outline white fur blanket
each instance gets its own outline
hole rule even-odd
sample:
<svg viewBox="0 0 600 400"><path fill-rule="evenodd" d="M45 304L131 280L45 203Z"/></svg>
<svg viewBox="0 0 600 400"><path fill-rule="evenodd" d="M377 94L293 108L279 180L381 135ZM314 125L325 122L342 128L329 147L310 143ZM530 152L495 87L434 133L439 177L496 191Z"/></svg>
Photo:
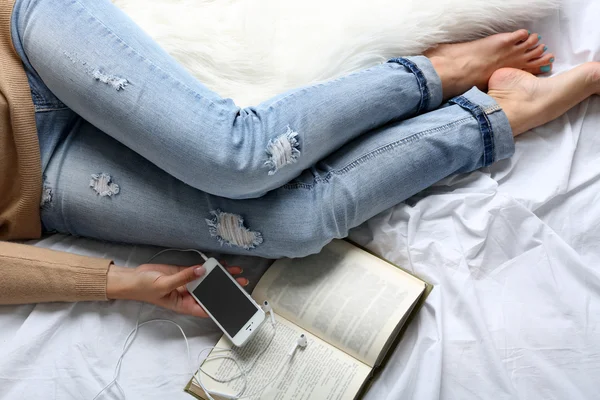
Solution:
<svg viewBox="0 0 600 400"><path fill-rule="evenodd" d="M253 104L286 90L318 81L331 78L373 65L395 56L417 54L438 43L470 40L492 33L521 27L559 6L559 0L297 0L112 0L201 81L221 95L233 98L241 106Z"/></svg>

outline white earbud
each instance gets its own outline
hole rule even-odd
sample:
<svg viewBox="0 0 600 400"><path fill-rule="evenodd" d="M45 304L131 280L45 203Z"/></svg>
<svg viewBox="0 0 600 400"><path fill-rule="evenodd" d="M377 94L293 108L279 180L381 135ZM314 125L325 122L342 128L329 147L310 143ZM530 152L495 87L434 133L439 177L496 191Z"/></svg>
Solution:
<svg viewBox="0 0 600 400"><path fill-rule="evenodd" d="M307 338L305 334L301 334L297 341L297 343L298 347L305 348L306 348L308 343Z"/></svg>
<svg viewBox="0 0 600 400"><path fill-rule="evenodd" d="M262 307L264 312L267 313L272 311L272 308L270 304L267 300L265 300Z"/></svg>
<svg viewBox="0 0 600 400"><path fill-rule="evenodd" d="M292 356L298 348L306 348L308 343L307 338L305 334L301 334L299 338L297 339L296 343L293 348L292 348L288 354L288 356Z"/></svg>
<svg viewBox="0 0 600 400"><path fill-rule="evenodd" d="M264 312L269 314L270 316L271 322L274 326L275 324L275 320L274 313L271 306L267 300L266 299L263 303L263 307L262 307Z"/></svg>

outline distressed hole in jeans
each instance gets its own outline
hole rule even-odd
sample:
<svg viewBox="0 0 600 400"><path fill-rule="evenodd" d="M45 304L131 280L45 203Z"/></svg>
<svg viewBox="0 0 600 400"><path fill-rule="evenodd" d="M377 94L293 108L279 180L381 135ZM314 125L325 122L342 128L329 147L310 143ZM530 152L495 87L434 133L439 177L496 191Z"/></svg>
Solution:
<svg viewBox="0 0 600 400"><path fill-rule="evenodd" d="M53 194L52 188L47 185L48 184L43 184L42 197L41 196L40 207L43 207L42 208L48 205L52 202Z"/></svg>
<svg viewBox="0 0 600 400"><path fill-rule="evenodd" d="M127 79L120 77L103 73L100 69L95 69L92 74L95 79L99 81L109 85L117 90L117 91L122 90L130 83Z"/></svg>
<svg viewBox="0 0 600 400"><path fill-rule="evenodd" d="M111 176L105 173L101 173L97 174L92 174L91 179L89 185L100 197L110 197L119 193L120 189L118 185L113 182Z"/></svg>
<svg viewBox="0 0 600 400"><path fill-rule="evenodd" d="M227 213L220 210L211 211L213 217L205 220L209 227L209 231L210 235L217 238L221 245L225 244L231 246L236 246L248 250L252 249L261 244L263 240L261 233L249 230L244 224L243 218L237 214Z"/></svg>
<svg viewBox="0 0 600 400"><path fill-rule="evenodd" d="M293 131L288 125L286 133L283 134L269 141L266 151L269 158L264 165L270 168L268 175L274 175L278 170L286 165L296 163L301 154L299 149L298 132Z"/></svg>
<svg viewBox="0 0 600 400"><path fill-rule="evenodd" d="M112 75L107 74L103 72L98 68L94 69L91 68L86 61L82 61L76 53L71 53L63 50L63 54L74 64L80 63L83 67L86 73L92 75L96 80L104 83L109 85L114 88L118 91L123 90L130 83L127 79L120 77Z"/></svg>

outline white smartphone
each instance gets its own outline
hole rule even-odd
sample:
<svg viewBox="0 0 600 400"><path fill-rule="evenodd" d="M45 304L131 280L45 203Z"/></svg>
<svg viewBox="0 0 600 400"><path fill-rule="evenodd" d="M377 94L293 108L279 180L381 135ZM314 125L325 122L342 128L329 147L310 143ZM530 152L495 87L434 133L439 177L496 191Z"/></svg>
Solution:
<svg viewBox="0 0 600 400"><path fill-rule="evenodd" d="M265 313L251 297L219 263L216 259L210 258L203 264L206 271L205 275L186 285L188 291L232 342L236 346L242 346L258 329L265 319Z"/></svg>

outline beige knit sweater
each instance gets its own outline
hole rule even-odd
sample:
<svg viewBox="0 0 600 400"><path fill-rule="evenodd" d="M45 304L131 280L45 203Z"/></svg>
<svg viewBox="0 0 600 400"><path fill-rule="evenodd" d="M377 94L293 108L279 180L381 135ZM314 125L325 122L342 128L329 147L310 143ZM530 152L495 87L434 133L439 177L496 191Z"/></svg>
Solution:
<svg viewBox="0 0 600 400"><path fill-rule="evenodd" d="M10 31L11 17L15 0L0 0L0 240L29 239L40 238L41 228L39 207L41 198L42 176L40 154L35 121L34 108L26 75L21 62L13 46ZM111 261L85 257L6 242L0 242L0 304L14 304L59 301L105 300L107 273Z"/></svg>

